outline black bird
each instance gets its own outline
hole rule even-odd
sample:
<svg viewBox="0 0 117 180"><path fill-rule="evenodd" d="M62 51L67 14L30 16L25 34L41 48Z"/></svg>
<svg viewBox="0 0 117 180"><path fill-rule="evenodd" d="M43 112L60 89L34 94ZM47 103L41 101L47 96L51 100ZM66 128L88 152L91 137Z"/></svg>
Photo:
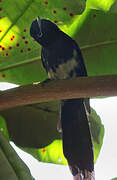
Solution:
<svg viewBox="0 0 117 180"><path fill-rule="evenodd" d="M78 99L73 99L61 100L60 116L60 120L62 129L63 149L64 156L67 158L68 164L73 175L74 180L94 180L94 163L93 148L88 119L88 115L90 111L89 99L77 98ZM75 41L70 37L59 29L57 25L46 19L42 19L38 18L32 22L30 29L30 34L42 47L42 53L41 51L42 59L42 63L48 75L49 79L53 80L62 79L69 79L75 77L87 76L87 73L82 55L80 49Z"/></svg>

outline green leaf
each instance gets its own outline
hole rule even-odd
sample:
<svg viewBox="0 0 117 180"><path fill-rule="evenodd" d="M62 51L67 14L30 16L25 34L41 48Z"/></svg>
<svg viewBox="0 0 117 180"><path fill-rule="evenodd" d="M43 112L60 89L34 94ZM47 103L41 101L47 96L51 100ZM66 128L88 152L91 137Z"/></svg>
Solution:
<svg viewBox="0 0 117 180"><path fill-rule="evenodd" d="M7 124L9 135L12 141L13 141L18 145L24 147L33 147L40 148L49 145L53 140L62 138L61 137L61 135L57 130L57 122L59 118L59 114L58 111L59 107L59 103L57 102L52 102L48 103L43 103L25 106L13 108L14 109L9 109L2 112L1 111L1 115L5 118Z"/></svg>
<svg viewBox="0 0 117 180"><path fill-rule="evenodd" d="M40 149L39 149L38 153L39 151L39 155L42 162L50 162L50 163L52 162L56 164L62 164L67 165L67 161L64 156L63 153L63 149L62 140L56 140L48 146L44 148Z"/></svg>
<svg viewBox="0 0 117 180"><path fill-rule="evenodd" d="M102 11L93 10L87 9L80 18L78 17L74 25L72 25L71 29L74 29L74 33L73 36L76 41L79 42L84 58L88 73L89 76L96 75L117 74L116 68L117 66L117 60L116 62L117 54L117 45L116 47L117 39L117 24L115 23L117 18L117 13L105 13Z"/></svg>
<svg viewBox="0 0 117 180"><path fill-rule="evenodd" d="M3 133L0 132L0 165L1 163L0 168L0 179L5 180L7 179L12 180L32 180L32 177L28 168L25 164L19 157L15 151L9 143L6 138L3 134Z"/></svg>
<svg viewBox="0 0 117 180"><path fill-rule="evenodd" d="M7 179L12 180L18 180L18 179L12 168L9 163L3 152L1 148L0 149L0 168L1 166L0 171L0 179L5 180Z"/></svg>
<svg viewBox="0 0 117 180"><path fill-rule="evenodd" d="M117 180L117 178L113 178L115 179L110 179L113 180Z"/></svg>
<svg viewBox="0 0 117 180"><path fill-rule="evenodd" d="M66 159L65 158L63 154L63 149L62 140L54 140L51 144L42 148L36 149L38 148L24 148L20 147L21 149L30 154L38 160L42 162L52 163L57 164L66 165L68 164Z"/></svg>
<svg viewBox="0 0 117 180"><path fill-rule="evenodd" d="M101 122L101 120L99 116L98 116L96 112L92 107L91 110L91 115L89 116L89 120L91 129L92 137L93 137L94 151L94 161L96 162L97 159L101 149L103 143L104 133L104 126Z"/></svg>
<svg viewBox="0 0 117 180"><path fill-rule="evenodd" d="M2 116L0 116L0 131L5 135L8 140L9 140L9 137L7 127L6 122Z"/></svg>
<svg viewBox="0 0 117 180"><path fill-rule="evenodd" d="M108 11L112 5L116 0L105 0L107 1L103 0L87 0L87 7L92 9L96 9L99 10Z"/></svg>
<svg viewBox="0 0 117 180"><path fill-rule="evenodd" d="M71 0L66 1L60 0L53 1L37 0L10 0L0 2L2 8L0 12L0 41L0 70L1 72L0 77L0 81L4 81L24 84L29 83L36 81L42 81L46 76L40 64L40 47L30 36L29 30L32 22L39 14L41 18L48 18L52 21L58 24L64 25L68 25L72 23L75 19L75 15L82 13L85 7L85 0L74 0L73 4ZM34 64L29 64L33 62ZM30 78L29 76L30 73Z"/></svg>
<svg viewBox="0 0 117 180"><path fill-rule="evenodd" d="M116 23L117 13L111 13L113 8L116 9L116 0L87 0L87 7L85 10L85 0L74 0L74 3L69 0L68 1L62 0L56 0L51 2L43 0L44 1L34 0L20 0L7 0L7 2L5 1L0 2L2 8L0 12L0 65L0 81L5 81L14 83L19 84L27 84L38 81L43 81L47 76L41 64L40 55L40 46L31 38L29 33L30 25L32 22L39 14L41 18L47 18L54 22L55 20L58 26L59 25L61 29L75 39L79 44L83 53L89 75L115 74L117 65L116 60L116 53L117 49L116 45L117 39L117 27Z"/></svg>
<svg viewBox="0 0 117 180"><path fill-rule="evenodd" d="M57 132L57 124L59 117L59 102L50 102L48 103L43 103L32 105L20 107L3 111L1 114L5 119L7 124L8 130L10 136L12 141L16 144L20 146L20 148L34 156L34 157L40 161L45 162L60 164L62 164L66 165L66 160L63 155L62 145L61 134ZM104 127L101 123L100 117L98 116L94 110L92 110L91 113L90 118L89 118L91 126L91 130L93 138L94 145L95 163L99 153L102 145L104 134Z"/></svg>
<svg viewBox="0 0 117 180"><path fill-rule="evenodd" d="M110 10L110 12L117 13L117 0L115 0L115 1L111 7Z"/></svg>

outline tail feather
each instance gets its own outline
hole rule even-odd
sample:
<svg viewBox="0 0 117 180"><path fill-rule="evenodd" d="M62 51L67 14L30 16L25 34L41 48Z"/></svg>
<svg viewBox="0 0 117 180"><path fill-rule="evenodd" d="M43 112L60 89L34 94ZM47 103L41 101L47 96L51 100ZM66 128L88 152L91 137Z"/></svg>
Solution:
<svg viewBox="0 0 117 180"><path fill-rule="evenodd" d="M70 168L75 179L73 180L86 180L84 179L90 180L95 180L93 179L94 175L94 166L93 147L92 142L89 125L88 123L88 119L86 111L86 106L84 100L85 99L73 99L69 100L62 100L61 103L61 120L62 126L63 146L63 151L66 158L68 162ZM86 177L90 176L89 177L89 178ZM92 179L91 178L92 175Z"/></svg>

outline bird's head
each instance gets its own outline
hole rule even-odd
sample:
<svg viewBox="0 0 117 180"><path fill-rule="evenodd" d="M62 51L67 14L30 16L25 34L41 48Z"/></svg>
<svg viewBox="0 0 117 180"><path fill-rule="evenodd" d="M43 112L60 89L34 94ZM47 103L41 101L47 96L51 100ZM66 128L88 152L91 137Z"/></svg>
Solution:
<svg viewBox="0 0 117 180"><path fill-rule="evenodd" d="M60 30L57 26L57 25L48 20L44 19L39 19L41 18L37 17L36 20L33 21L30 28L30 34L39 44L43 46L47 46L54 41L57 37L57 35Z"/></svg>

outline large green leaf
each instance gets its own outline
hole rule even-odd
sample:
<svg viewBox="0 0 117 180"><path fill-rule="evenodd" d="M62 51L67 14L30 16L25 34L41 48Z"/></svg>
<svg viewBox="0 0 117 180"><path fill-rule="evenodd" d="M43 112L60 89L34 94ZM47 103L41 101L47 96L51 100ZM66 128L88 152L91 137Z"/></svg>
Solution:
<svg viewBox="0 0 117 180"><path fill-rule="evenodd" d="M63 153L62 146L61 134L57 132L57 122L59 118L59 103L57 102L51 102L47 103L44 103L26 106L20 107L15 108L3 111L1 114L5 119L6 121L10 138L13 141L22 148L22 149L31 154L40 161L45 162L47 162L59 164L65 164L67 163L65 158L64 157ZM94 110L91 110L91 114L89 118L91 126L91 130L93 138L94 145L95 163L101 148L103 140L104 132L104 127L101 123L100 117L98 116Z"/></svg>
<svg viewBox="0 0 117 180"><path fill-rule="evenodd" d="M66 1L60 0L53 1L37 0L26 0L28 1L23 0L19 1L20 0L8 0L0 2L2 7L0 14L1 19L0 20L0 70L1 71L0 81L7 81L16 83L21 84L29 83L36 81L42 81L46 76L40 64L40 47L30 36L29 32L30 26L32 22L39 14L41 18L49 18L54 22L58 24L64 25L68 25L72 23L75 19L75 15L80 13L84 10L85 6L85 0L74 0L73 4L71 0ZM35 64L28 64L33 62Z"/></svg>
<svg viewBox="0 0 117 180"><path fill-rule="evenodd" d="M58 106L59 106L58 102L52 102L48 103L44 103L26 106L20 107L18 107L1 112L1 114L5 119L7 124L8 130L10 137L11 140L13 141L18 145L24 147L35 147L40 148L48 145L53 142L52 141L56 139L60 139L61 137L60 132L59 134L56 127L59 117Z"/></svg>
<svg viewBox="0 0 117 180"><path fill-rule="evenodd" d="M117 13L112 14L113 10L110 8L116 4L116 0L87 0L87 8L85 9L85 0L74 0L74 2L70 1L60 0L51 1L29 0L23 1L25 0L8 0L6 1L1 1L0 4L1 9L0 10L0 75L0 81L13 82L19 84L26 84L31 83L35 81L43 81L47 76L44 71L41 64L40 57L40 46L31 38L29 33L30 25L34 18L40 15L41 18L48 18L52 21L58 24L62 30L63 30L79 42L82 51L84 56L88 71L88 75L108 74L112 74L116 73L116 53L117 49L116 45L117 39L117 27L116 23ZM83 15L77 15L81 13ZM82 13L84 9L84 13Z"/></svg>
<svg viewBox="0 0 117 180"><path fill-rule="evenodd" d="M9 143L6 138L0 130L0 179L3 180L9 179L10 180L33 180L32 175L31 177L30 171L26 165L20 158L12 147Z"/></svg>
<svg viewBox="0 0 117 180"><path fill-rule="evenodd" d="M76 30L73 36L80 45L84 57L88 72L89 75L98 75L113 74L117 74L117 69L116 71L117 64L117 60L116 62L117 56L117 29L117 24L115 23L117 18L117 13L109 13L111 12L105 13L101 11L87 9L81 17L80 20L78 17L77 22L77 26L75 23L74 27Z"/></svg>

